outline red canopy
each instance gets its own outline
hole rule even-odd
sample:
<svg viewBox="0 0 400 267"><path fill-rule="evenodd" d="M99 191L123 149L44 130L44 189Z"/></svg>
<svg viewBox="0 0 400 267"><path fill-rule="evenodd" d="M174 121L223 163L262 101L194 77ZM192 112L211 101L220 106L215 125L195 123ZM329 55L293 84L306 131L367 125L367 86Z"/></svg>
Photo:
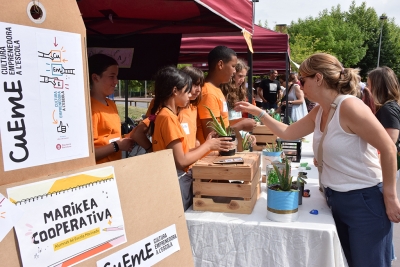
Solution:
<svg viewBox="0 0 400 267"><path fill-rule="evenodd" d="M289 39L287 34L280 33L254 25L254 31L252 40L254 53L253 56L253 73L258 74L262 74L267 73L270 69L285 70L286 68L286 53L289 53ZM198 37L200 38L186 37L182 38L179 59L179 63L191 63L203 69L207 69L207 56L209 51L216 46L223 45L230 47L237 53L239 58L246 59L247 57L247 46L245 40L237 36L221 36L217 37Z"/></svg>
<svg viewBox="0 0 400 267"><path fill-rule="evenodd" d="M81 0L77 2L80 9L87 29L88 34L106 34L119 35L124 34L163 33L201 33L234 32L238 33L243 29L252 34L253 30L252 22L253 20L253 13L252 2L247 0L233 0L227 1L205 0Z"/></svg>
<svg viewBox="0 0 400 267"><path fill-rule="evenodd" d="M133 79L142 80L151 79L155 72L163 66L171 64L175 66L178 62L179 50L182 34L225 35L241 35L237 37L244 40L241 32L244 30L253 33L253 13L252 2L247 0L232 0L228 1L206 0L78 0L78 4L87 30L88 47L135 48L131 69L120 69L119 79Z"/></svg>

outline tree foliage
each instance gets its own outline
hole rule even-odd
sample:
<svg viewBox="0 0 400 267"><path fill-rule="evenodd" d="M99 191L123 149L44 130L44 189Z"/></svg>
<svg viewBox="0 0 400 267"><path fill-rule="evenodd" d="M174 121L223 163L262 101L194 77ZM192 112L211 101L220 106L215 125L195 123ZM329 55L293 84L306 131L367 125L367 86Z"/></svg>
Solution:
<svg viewBox="0 0 400 267"><path fill-rule="evenodd" d="M264 21L264 25L260 19L257 24L258 26L263 27L268 29L269 28L268 25L268 21L266 20Z"/></svg>
<svg viewBox="0 0 400 267"><path fill-rule="evenodd" d="M346 67L357 67L361 69L361 74L364 78L369 71L377 66L380 33L382 27L382 39L380 61L380 66L384 65L393 69L396 73L400 73L400 29L395 23L393 19L383 20L381 21L374 8L367 8L365 1L357 6L354 0L350 6L348 11L342 11L340 5L332 7L330 11L326 9L320 12L318 18L308 17L305 19L300 19L296 22L292 22L288 29L290 38L291 56L294 61L300 63L309 56L317 52L325 52L335 55L342 63Z"/></svg>

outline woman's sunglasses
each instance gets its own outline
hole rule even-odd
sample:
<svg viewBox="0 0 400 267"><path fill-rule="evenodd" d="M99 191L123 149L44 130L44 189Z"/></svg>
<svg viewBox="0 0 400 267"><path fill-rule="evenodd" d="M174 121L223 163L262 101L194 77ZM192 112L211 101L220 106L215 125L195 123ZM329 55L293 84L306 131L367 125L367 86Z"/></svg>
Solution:
<svg viewBox="0 0 400 267"><path fill-rule="evenodd" d="M305 83L305 82L304 78L309 77L313 77L316 75L314 74L312 75L301 77L298 78L302 87L304 87Z"/></svg>

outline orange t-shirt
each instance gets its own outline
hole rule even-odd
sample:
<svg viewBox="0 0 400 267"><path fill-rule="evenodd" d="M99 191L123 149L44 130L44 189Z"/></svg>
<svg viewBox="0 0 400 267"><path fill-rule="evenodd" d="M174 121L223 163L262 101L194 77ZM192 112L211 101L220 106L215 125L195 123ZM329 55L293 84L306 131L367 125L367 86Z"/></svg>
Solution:
<svg viewBox="0 0 400 267"><path fill-rule="evenodd" d="M216 118L219 120L220 115L222 116L225 126L229 126L229 122L228 109L227 105L226 100L221 90L210 83L206 82L202 88L202 98L198 106L198 116L200 120L212 118L208 110L203 106L206 106L210 108ZM205 142L204 135L201 135L199 140L202 145Z"/></svg>
<svg viewBox="0 0 400 267"><path fill-rule="evenodd" d="M94 147L101 147L107 145L112 141L115 141L121 138L121 123L117 108L114 102L106 98L107 106L93 98L91 98L92 123L93 129ZM121 151L113 153L106 157L95 162L98 164L116 160L121 159L122 155Z"/></svg>
<svg viewBox="0 0 400 267"><path fill-rule="evenodd" d="M196 139L197 127L197 107L195 106L189 105L189 107L180 110L180 111L178 115L178 120L179 120L184 131L187 135L189 149L191 149L195 148Z"/></svg>
<svg viewBox="0 0 400 267"><path fill-rule="evenodd" d="M171 111L167 108L162 108L159 112L155 120L155 126L154 131L152 137L152 146L154 152L166 149L169 144L173 141L178 139L181 141L183 150L185 154L189 152L189 148L187 136L180 123L177 116Z"/></svg>
<svg viewBox="0 0 400 267"><path fill-rule="evenodd" d="M180 111L178 115L178 120L180 123L184 131L187 136L189 149L195 148L197 128L197 107L195 106L190 105L189 107L181 110ZM149 118L147 118L142 121L148 128L150 124L150 122Z"/></svg>

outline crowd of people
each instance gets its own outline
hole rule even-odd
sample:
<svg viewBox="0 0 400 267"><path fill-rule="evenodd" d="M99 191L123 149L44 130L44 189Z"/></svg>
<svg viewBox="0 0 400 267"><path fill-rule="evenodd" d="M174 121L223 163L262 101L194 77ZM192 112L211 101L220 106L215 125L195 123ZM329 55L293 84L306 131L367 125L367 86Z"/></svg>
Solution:
<svg viewBox="0 0 400 267"><path fill-rule="evenodd" d="M395 73L388 67L378 67L369 73L366 86L362 84L358 69L346 68L332 55L321 53L312 55L301 64L298 73L291 73L286 84L286 77L281 76L279 82L277 70L271 70L267 79L255 81L254 99L247 99L246 76L249 68L243 60L239 59L233 50L224 46L217 46L208 55L208 74L205 78L203 72L195 67L185 67L181 69L171 66L164 67L155 74L155 96L149 108L147 118L125 137L121 135L120 119L114 102L107 99L117 83L118 65L112 58L102 55L90 56L89 63L93 132L96 162L101 163L121 158L121 151L130 151L136 142L148 152L172 148L184 209L191 207L193 199L191 166L205 155L229 150L232 146L231 137L220 137L209 127L212 117L210 110L237 134L241 131L251 132L256 125L255 120L247 117L247 113L257 117L273 132L282 139L295 140L313 133L313 147L316 164L321 167L321 185L335 221L341 244L349 266L390 266L393 257L392 244L393 223L400 223L400 205L396 192L396 175L399 176L398 165L400 118L400 87ZM291 124L281 123L265 113L265 109L273 109L290 117ZM333 102L338 103L331 112Z"/></svg>

